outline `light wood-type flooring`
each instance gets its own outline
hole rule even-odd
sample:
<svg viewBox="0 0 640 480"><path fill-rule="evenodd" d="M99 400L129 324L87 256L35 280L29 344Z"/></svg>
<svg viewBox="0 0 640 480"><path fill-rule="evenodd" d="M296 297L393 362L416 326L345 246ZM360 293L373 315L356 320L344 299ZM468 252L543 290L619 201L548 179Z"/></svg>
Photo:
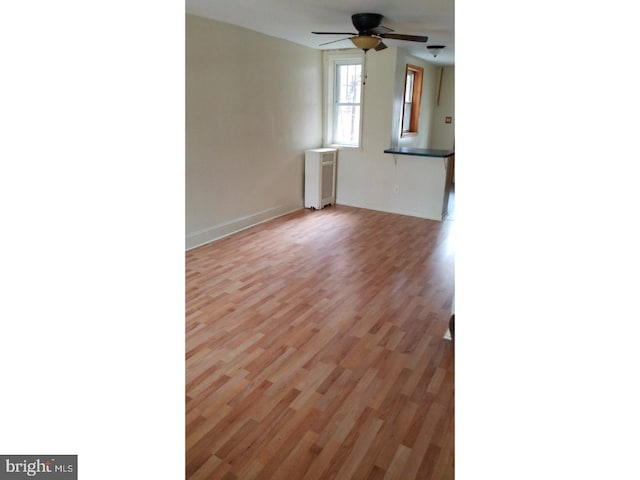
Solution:
<svg viewBox="0 0 640 480"><path fill-rule="evenodd" d="M301 210L186 252L186 463L188 479L290 479L454 479L454 366L451 342L443 339L451 312L454 264L452 242L454 221L440 222L338 205L316 211Z"/></svg>

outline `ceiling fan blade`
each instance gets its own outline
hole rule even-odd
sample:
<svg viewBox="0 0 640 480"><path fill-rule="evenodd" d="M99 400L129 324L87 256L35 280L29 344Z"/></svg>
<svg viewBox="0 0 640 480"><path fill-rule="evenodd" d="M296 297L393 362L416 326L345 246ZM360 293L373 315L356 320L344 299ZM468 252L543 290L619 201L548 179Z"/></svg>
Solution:
<svg viewBox="0 0 640 480"><path fill-rule="evenodd" d="M376 50L374 51L379 51L383 50L387 48L387 46L381 41L374 49Z"/></svg>
<svg viewBox="0 0 640 480"><path fill-rule="evenodd" d="M367 32L377 35L395 31L390 28L385 26L380 25L371 29Z"/></svg>
<svg viewBox="0 0 640 480"><path fill-rule="evenodd" d="M358 35L357 33L347 32L317 32L313 31L315 32L311 32L312 34L331 35Z"/></svg>
<svg viewBox="0 0 640 480"><path fill-rule="evenodd" d="M322 46L338 42L345 40L347 40L351 37L346 37L348 38L344 38L328 42L323 43L318 45L318 46Z"/></svg>
<svg viewBox="0 0 640 480"><path fill-rule="evenodd" d="M410 41L426 43L429 37L423 36L407 35L403 34L387 33L383 33L378 36L383 38L390 39Z"/></svg>

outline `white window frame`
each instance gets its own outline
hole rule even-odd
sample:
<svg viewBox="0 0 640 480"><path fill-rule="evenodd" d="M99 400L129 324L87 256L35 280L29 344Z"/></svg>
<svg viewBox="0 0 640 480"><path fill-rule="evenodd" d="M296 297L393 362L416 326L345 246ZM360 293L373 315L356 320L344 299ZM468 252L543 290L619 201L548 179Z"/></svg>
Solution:
<svg viewBox="0 0 640 480"><path fill-rule="evenodd" d="M364 95L364 87L365 69L363 53L356 49L348 51L337 51L331 50L323 52L324 58L325 72L324 91L325 95L324 122L324 138L323 143L325 147L362 149L363 117L364 107L363 103ZM334 142L334 125L336 114L336 65L359 64L361 67L362 83L360 90L360 113L358 137L358 143L354 145L350 144L343 144Z"/></svg>

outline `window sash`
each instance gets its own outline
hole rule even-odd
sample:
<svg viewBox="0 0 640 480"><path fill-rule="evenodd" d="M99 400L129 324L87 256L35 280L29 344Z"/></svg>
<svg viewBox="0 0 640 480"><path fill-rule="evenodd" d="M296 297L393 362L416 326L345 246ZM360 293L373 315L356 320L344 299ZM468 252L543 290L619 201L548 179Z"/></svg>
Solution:
<svg viewBox="0 0 640 480"><path fill-rule="evenodd" d="M423 73L423 68L412 65L407 65L405 77L404 104L403 104L401 136L409 136L418 134L418 128L420 112L422 83Z"/></svg>
<svg viewBox="0 0 640 480"><path fill-rule="evenodd" d="M357 145L359 141L360 121L361 117L360 104L350 103L341 103L336 105L334 112L334 142L338 144L349 145Z"/></svg>
<svg viewBox="0 0 640 480"><path fill-rule="evenodd" d="M350 62L336 62L335 67L335 100L333 115L333 143L345 145L350 145L357 146L359 142L360 123L361 119L360 110L362 66L360 63Z"/></svg>

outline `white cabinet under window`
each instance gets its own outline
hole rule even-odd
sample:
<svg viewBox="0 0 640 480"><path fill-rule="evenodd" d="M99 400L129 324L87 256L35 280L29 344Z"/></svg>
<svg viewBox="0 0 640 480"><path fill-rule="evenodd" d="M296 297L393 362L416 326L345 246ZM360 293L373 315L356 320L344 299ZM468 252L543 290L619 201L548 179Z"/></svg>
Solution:
<svg viewBox="0 0 640 480"><path fill-rule="evenodd" d="M311 208L320 209L327 205L334 204L336 195L336 173L337 167L336 163L337 149L331 148L318 148L305 151L305 181L304 204L305 208Z"/></svg>

